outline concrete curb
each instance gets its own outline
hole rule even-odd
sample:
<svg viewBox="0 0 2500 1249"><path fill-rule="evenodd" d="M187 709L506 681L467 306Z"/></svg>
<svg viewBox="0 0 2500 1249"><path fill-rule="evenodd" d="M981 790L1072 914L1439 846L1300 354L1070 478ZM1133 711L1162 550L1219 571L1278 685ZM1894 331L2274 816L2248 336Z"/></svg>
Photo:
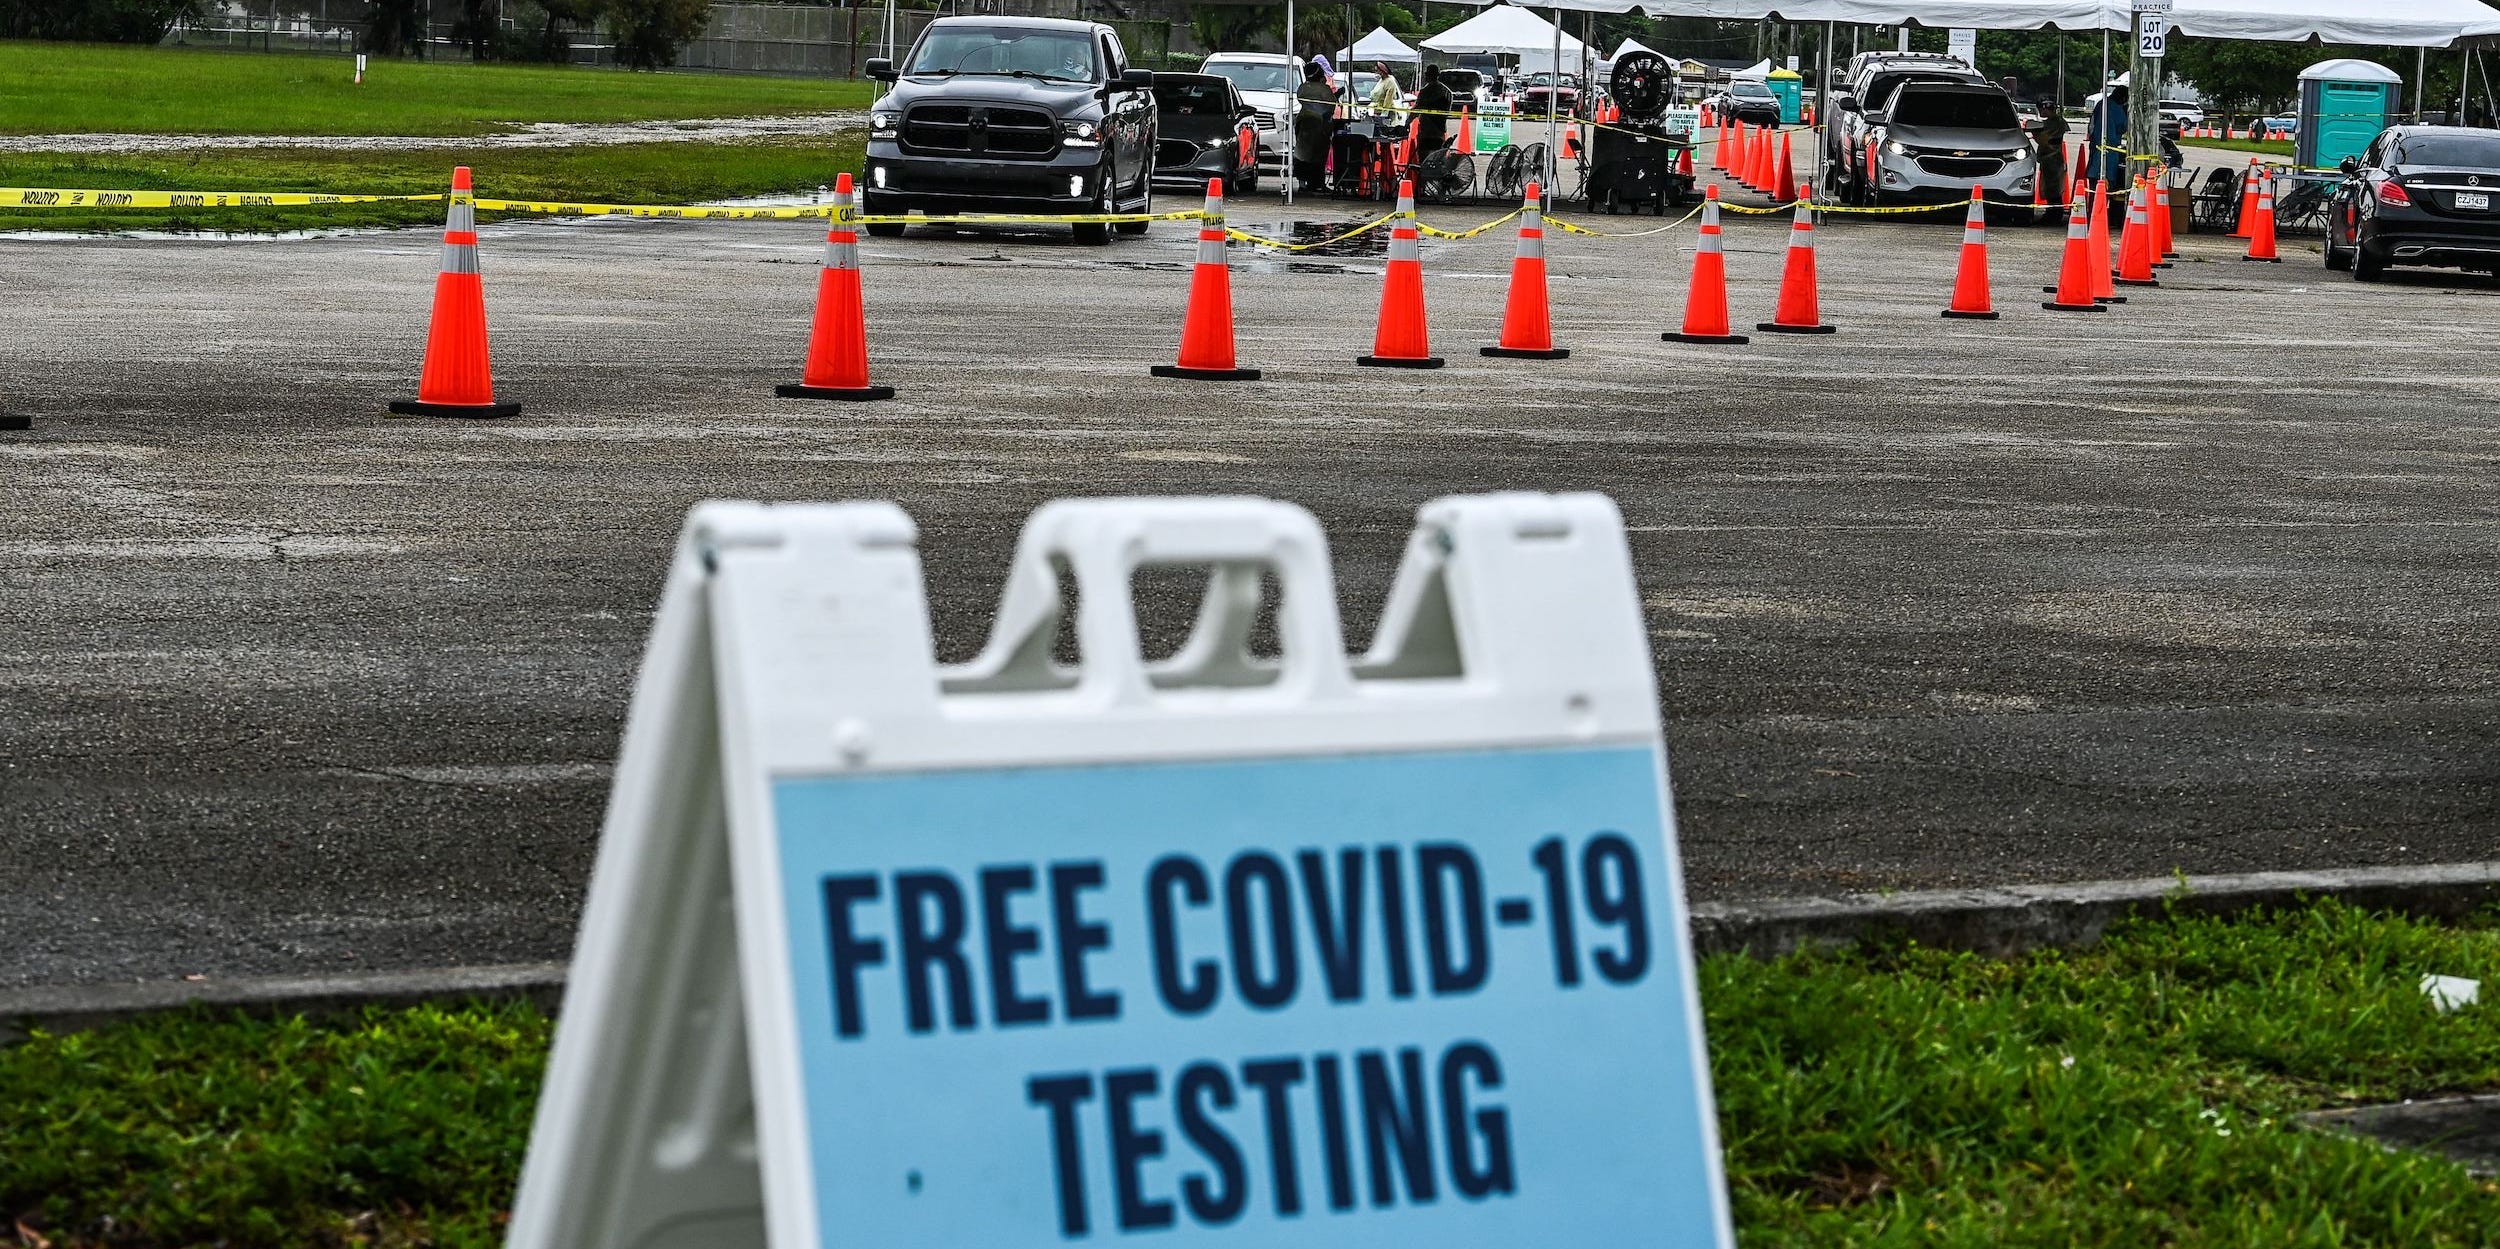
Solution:
<svg viewBox="0 0 2500 1249"><path fill-rule="evenodd" d="M2438 919L2458 919L2500 899L2500 861L2462 864L2311 872L2280 872L1864 895L1707 904L1693 907L1693 942L1701 953L1739 951L1765 957L1805 948L1848 945L1871 940L1910 939L1926 945L2000 955L2041 947L2068 948L2092 944L2112 923L2135 914L2172 909L2189 915L2223 915L2329 897L2367 908Z"/></svg>
<svg viewBox="0 0 2500 1249"><path fill-rule="evenodd" d="M2500 900L2500 861L2464 864L2317 872L2284 872L1714 903L1693 907L1692 934L1697 953L1741 952L1766 957L1798 950L1894 939L2001 956L2035 948L2088 946L2120 919L2169 908L2188 915L2223 915L2329 897L2367 908L2438 919L2460 918ZM59 1034L193 1006L261 1014L339 1012L370 1006L400 1007L432 1002L527 1000L553 1011L562 999L566 964L537 963L333 976L62 986L0 992L0 1045L22 1040L31 1028Z"/></svg>

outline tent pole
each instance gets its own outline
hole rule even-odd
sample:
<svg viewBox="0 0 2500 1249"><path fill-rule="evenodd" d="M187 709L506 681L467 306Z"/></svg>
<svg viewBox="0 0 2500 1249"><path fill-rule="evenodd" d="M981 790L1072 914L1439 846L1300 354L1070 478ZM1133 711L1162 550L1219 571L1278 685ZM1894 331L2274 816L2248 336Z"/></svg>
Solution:
<svg viewBox="0 0 2500 1249"><path fill-rule="evenodd" d="M2097 89L2105 93L2111 76L2110 71L2111 43L2109 31L2105 28L2102 32L2101 69Z"/></svg>
<svg viewBox="0 0 2500 1249"><path fill-rule="evenodd" d="M1547 94L1548 112L1547 177L1543 187L1549 197L1555 195L1554 188L1558 179L1558 160L1559 142L1556 136L1560 70L1560 45L1563 34L1560 26L1561 10L1558 5L1553 10L1554 39L1550 74L1552 81Z"/></svg>
<svg viewBox="0 0 2500 1249"><path fill-rule="evenodd" d="M2427 46L2417 47L2417 66L2412 115L2416 121L2420 120L2427 97Z"/></svg>
<svg viewBox="0 0 2500 1249"><path fill-rule="evenodd" d="M2067 97L2067 37L2065 31L2059 30L2058 37L2057 79L2054 98L2056 106L2062 114L2066 105Z"/></svg>
<svg viewBox="0 0 2500 1249"><path fill-rule="evenodd" d="M2472 74L2472 55L2464 40L2460 38L2461 72L2460 91L2456 113L2450 120L2451 125L2463 125L2470 92L2470 86Z"/></svg>
<svg viewBox="0 0 2500 1249"><path fill-rule="evenodd" d="M1820 47L1814 126L1808 133L1814 147L1813 182L1817 188L1827 189L1823 168L1825 145L1820 139L1829 125L1830 82L1833 70L1834 37L1836 33L1836 22L1827 20Z"/></svg>

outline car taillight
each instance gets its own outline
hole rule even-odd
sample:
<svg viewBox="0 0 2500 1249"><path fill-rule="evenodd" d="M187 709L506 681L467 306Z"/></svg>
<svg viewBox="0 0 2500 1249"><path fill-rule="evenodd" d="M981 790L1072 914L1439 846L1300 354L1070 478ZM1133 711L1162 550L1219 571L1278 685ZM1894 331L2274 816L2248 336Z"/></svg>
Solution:
<svg viewBox="0 0 2500 1249"><path fill-rule="evenodd" d="M2379 197L2382 203L2398 206L2412 206L2412 201L2410 194L2402 184L2394 181L2388 181L2379 187Z"/></svg>

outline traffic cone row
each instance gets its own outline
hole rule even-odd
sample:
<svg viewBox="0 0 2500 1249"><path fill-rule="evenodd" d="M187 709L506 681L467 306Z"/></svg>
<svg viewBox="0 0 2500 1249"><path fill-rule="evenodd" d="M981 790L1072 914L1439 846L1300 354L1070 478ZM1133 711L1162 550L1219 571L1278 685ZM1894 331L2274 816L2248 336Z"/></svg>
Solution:
<svg viewBox="0 0 2500 1249"><path fill-rule="evenodd" d="M496 401L493 392L470 168L456 167L453 174L446 226L417 399L390 402L389 409L394 414L465 417L500 417L518 414L521 404Z"/></svg>

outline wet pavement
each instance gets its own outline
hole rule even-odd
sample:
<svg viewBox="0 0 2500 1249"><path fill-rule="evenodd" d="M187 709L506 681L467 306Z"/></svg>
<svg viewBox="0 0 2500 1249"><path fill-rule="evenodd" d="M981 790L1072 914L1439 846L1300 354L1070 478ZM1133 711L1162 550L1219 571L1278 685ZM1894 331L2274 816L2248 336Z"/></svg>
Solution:
<svg viewBox="0 0 2500 1249"><path fill-rule="evenodd" d="M2069 319L2037 310L2061 232L1992 230L2000 323L1946 322L1959 221L1830 221L1821 233L1822 310L1840 334L1721 348L1674 345L1691 238L1549 238L1561 363L1492 360L1511 241L1424 244L1438 372L1356 370L1379 298L1378 259L1235 252L1241 355L1265 380L1224 386L1148 379L1175 346L1193 236L1183 225L1089 249L1057 229L923 233L863 245L875 371L899 400L823 407L771 398L803 353L823 227L815 222L559 221L489 225L482 246L501 392L527 410L495 424L384 417L414 387L439 245L426 230L272 241L0 241L0 407L37 418L0 449L0 985L560 958L569 947L629 683L676 526L697 499L895 497L918 519L943 657L976 649L1023 515L1064 494L1244 491L1303 502L1329 526L1351 638L1367 637L1416 505L1439 494L1500 489L1603 489L1625 509L1655 647L1690 882L1705 897L2486 859L2500 830L2500 502L2490 340L2500 283L2422 275L2368 288L2320 269L2313 239L2287 241L2287 265L2242 265L2230 240L2193 236L2161 288L2108 315ZM1770 316L1788 221L1736 216L1728 238L1739 323ZM1353 211L1239 202L1233 221L1266 232ZM1152 601L1147 625L1166 640L1187 623L1187 603ZM1447 228L1494 214L1427 211Z"/></svg>

